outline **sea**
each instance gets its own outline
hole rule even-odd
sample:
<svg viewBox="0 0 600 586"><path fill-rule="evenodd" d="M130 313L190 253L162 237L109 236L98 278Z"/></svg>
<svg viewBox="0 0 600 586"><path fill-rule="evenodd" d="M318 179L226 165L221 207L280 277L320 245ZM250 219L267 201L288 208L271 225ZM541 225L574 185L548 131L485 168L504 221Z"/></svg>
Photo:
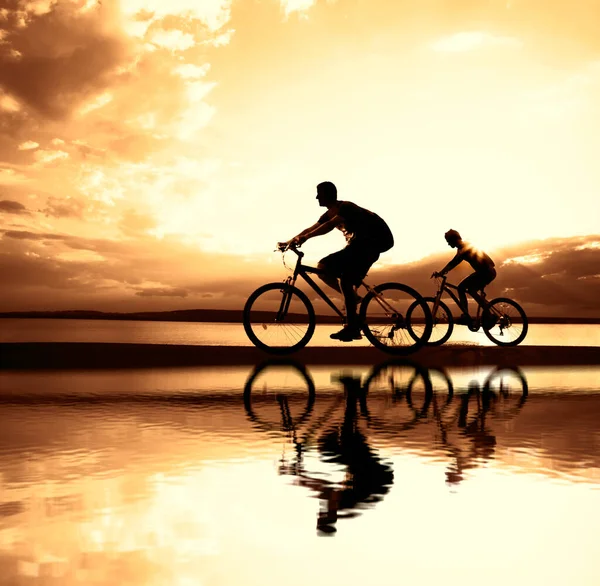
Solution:
<svg viewBox="0 0 600 586"><path fill-rule="evenodd" d="M256 586L317 584L499 585L596 586L600 583L600 365L526 367L462 366L459 362L446 369L425 369L416 363L349 366L258 363L250 366L32 371L0 369L0 585ZM224 347L250 345L240 324L83 320L0 319L0 342L98 342L214 345ZM600 346L600 325L532 325L523 345ZM449 343L490 345L488 340L457 327ZM328 343L329 326L319 326L311 345Z"/></svg>

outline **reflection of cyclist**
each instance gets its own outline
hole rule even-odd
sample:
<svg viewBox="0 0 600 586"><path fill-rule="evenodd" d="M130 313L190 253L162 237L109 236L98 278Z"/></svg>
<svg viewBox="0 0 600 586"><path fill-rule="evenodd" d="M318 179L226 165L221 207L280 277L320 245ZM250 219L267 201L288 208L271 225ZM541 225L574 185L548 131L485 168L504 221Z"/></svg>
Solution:
<svg viewBox="0 0 600 586"><path fill-rule="evenodd" d="M448 272L454 268L464 260L469 263L475 272L468 276L459 283L458 287L458 291L461 308L463 313L457 321L458 324L468 325L471 321L468 310L468 304L466 296L466 291L472 295L483 288L494 280L496 276L495 264L489 256L485 253L476 249L468 243L462 240L461 235L455 230L451 229L445 233L445 238L449 246L457 249L455 257L447 263L445 267L439 272L434 272L433 276L443 276Z"/></svg>
<svg viewBox="0 0 600 586"><path fill-rule="evenodd" d="M362 415L367 415L366 398L358 377L340 377L340 382L345 386L347 397L344 419L341 425L330 428L319 438L319 449L325 461L346 466L347 474L341 488L327 487L320 495L327 505L318 516L317 527L320 532L331 533L335 531L335 523L339 517L350 517L356 514L354 510L362 503L378 503L388 491L394 477L391 468L377 457L368 444L365 437L360 431L357 424L357 399L360 401Z"/></svg>
<svg viewBox="0 0 600 586"><path fill-rule="evenodd" d="M317 198L319 205L328 209L315 224L304 230L287 243L299 246L308 239L328 233L337 227L346 235L347 245L344 249L327 256L319 262L318 267L326 272L319 277L328 285L344 295L347 316L346 327L330 336L334 339L346 342L362 338L357 315L357 299L355 287L359 286L370 268L378 259L381 253L390 249L394 243L393 236L385 221L376 214L351 202L337 200L337 187L332 182L324 182L317 185Z"/></svg>
<svg viewBox="0 0 600 586"><path fill-rule="evenodd" d="M478 381L470 381L467 393L461 394L461 402L458 420L458 427L462 429L464 436L471 441L471 449L468 455L464 456L459 448L453 450L455 461L446 473L447 484L457 484L463 480L463 473L467 470L475 468L482 462L493 458L495 454L496 438L486 428L485 418L490 406L490 392L481 392ZM469 398L475 395L482 403L476 415L469 423L467 419L469 406Z"/></svg>

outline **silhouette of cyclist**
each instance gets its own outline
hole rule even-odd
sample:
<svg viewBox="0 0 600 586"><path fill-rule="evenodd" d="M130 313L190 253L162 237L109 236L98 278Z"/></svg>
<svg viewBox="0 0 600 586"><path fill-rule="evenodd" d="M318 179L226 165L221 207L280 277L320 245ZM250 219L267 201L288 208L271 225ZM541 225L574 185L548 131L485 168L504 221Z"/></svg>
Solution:
<svg viewBox="0 0 600 586"><path fill-rule="evenodd" d="M455 257L449 261L441 271L432 273L436 277L443 276L463 261L467 261L471 266L475 272L463 279L458 285L458 291L462 314L456 322L463 325L469 325L471 321L468 309L468 304L466 293L468 292L472 295L483 288L494 280L496 276L495 264L489 256L485 253L476 249L468 243L462 240L460 233L455 230L451 229L445 233L445 238L449 246L457 249Z"/></svg>
<svg viewBox="0 0 600 586"><path fill-rule="evenodd" d="M300 246L308 239L328 233L337 227L345 235L347 243L346 247L321 259L318 264L318 268L325 272L319 275L322 281L335 290L343 294L346 308L346 325L338 332L330 335L332 339L348 342L362 338L361 327L357 313L357 303L359 299L354 288L359 286L370 268L378 259L381 253L391 249L394 243L393 235L385 221L376 214L351 202L338 200L336 187L332 182L326 181L317 185L317 200L320 206L328 209L315 223L284 244Z"/></svg>

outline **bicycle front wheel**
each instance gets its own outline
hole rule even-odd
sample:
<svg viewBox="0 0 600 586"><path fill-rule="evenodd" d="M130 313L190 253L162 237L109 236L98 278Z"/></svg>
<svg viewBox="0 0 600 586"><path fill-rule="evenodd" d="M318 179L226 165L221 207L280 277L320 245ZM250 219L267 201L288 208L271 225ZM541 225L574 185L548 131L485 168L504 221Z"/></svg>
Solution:
<svg viewBox="0 0 600 586"><path fill-rule="evenodd" d="M316 321L314 309L306 294L297 288L286 283L270 283L261 287L252 293L246 302L243 313L243 324L247 335L254 345L270 353L279 355L291 353L305 346L309 341L314 333Z"/></svg>
<svg viewBox="0 0 600 586"><path fill-rule="evenodd" d="M295 429L307 419L312 411L315 400L315 385L311 376L304 366L295 362L288 358L272 358L256 367L246 381L244 389L244 405L249 419L259 428L265 431L290 431Z"/></svg>
<svg viewBox="0 0 600 586"><path fill-rule="evenodd" d="M426 345L437 346L444 344L450 337L454 326L453 317L449 308L444 302L440 301L434 316L433 313L433 307L436 299L432 297L426 297L425 299L429 305L432 312L432 332Z"/></svg>
<svg viewBox="0 0 600 586"><path fill-rule="evenodd" d="M424 298L415 290L408 286L398 283L385 283L377 286L365 296L360 308L360 317L366 337L375 347L388 353L400 355L414 352L425 344L431 335L432 327L431 313L428 305Z"/></svg>
<svg viewBox="0 0 600 586"><path fill-rule="evenodd" d="M483 314L482 323L483 329L486 335L491 341L500 346L515 346L521 343L527 335L528 329L528 319L524 311L520 305L511 299L505 298L496 298L490 302Z"/></svg>

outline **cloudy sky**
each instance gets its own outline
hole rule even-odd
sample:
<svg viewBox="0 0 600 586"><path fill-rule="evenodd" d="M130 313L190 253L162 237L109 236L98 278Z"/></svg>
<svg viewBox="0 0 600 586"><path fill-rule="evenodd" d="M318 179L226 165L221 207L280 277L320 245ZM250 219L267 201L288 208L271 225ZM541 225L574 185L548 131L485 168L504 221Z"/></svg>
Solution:
<svg viewBox="0 0 600 586"><path fill-rule="evenodd" d="M537 314L600 315L600 164L600 25L596 0L120 0L0 0L0 311L43 309L162 310L202 307L241 307L249 292L263 281L284 279L285 270L273 245L312 224L321 212L315 200L315 185L324 179L336 182L341 196L382 214L396 235L396 246L382 257L377 270L431 290L425 271L443 266L451 255L442 234L451 227L493 256L500 268L495 292L510 292ZM338 231L305 244L307 258L314 261L344 244Z"/></svg>

